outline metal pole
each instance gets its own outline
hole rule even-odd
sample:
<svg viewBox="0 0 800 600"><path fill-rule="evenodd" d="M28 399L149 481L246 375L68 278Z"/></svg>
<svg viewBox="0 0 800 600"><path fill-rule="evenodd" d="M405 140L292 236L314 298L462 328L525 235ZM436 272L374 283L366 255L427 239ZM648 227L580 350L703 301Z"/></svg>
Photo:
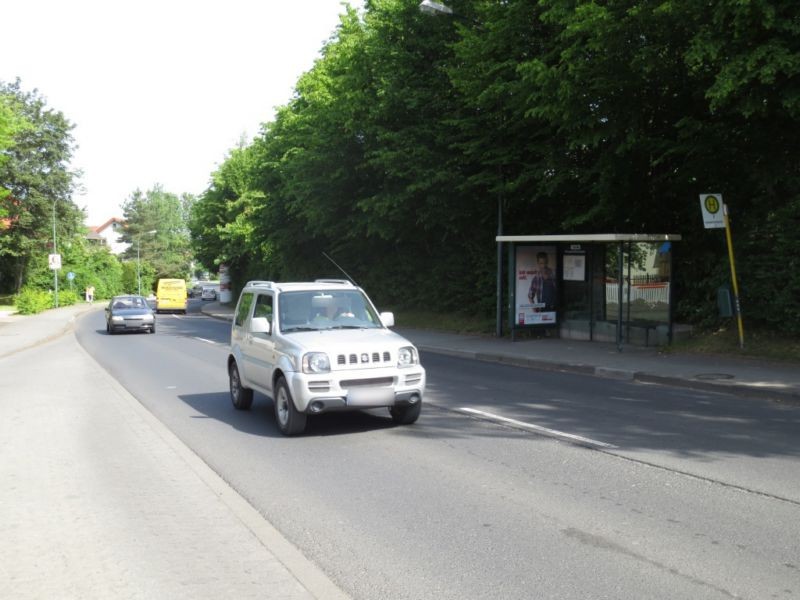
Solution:
<svg viewBox="0 0 800 600"><path fill-rule="evenodd" d="M501 338L503 334L502 327L502 242L498 241L497 246L496 288L496 336ZM498 227L498 236L501 236L503 228L502 223L502 196L498 196L498 213L497 217Z"/></svg>
<svg viewBox="0 0 800 600"><path fill-rule="evenodd" d="M140 264L140 235L137 238L137 275L138 295L141 295L141 287Z"/></svg>
<svg viewBox="0 0 800 600"><path fill-rule="evenodd" d="M734 294L734 301L737 320L739 339L740 350L744 348L744 335L741 308L739 296L738 285L735 267L733 248L728 214L727 205L723 204L723 216L731 270L732 282Z"/></svg>
<svg viewBox="0 0 800 600"><path fill-rule="evenodd" d="M628 242L627 245L628 250L627 261L627 274L626 315L625 339L630 340L631 314L631 290L632 286L631 259L631 254L632 242Z"/></svg>
<svg viewBox="0 0 800 600"><path fill-rule="evenodd" d="M670 243L668 255L669 259L668 267L669 277L668 283L669 287L668 296L668 342L671 346L673 342L674 328L673 329L674 311L673 305L674 301L673 254L672 244Z"/></svg>
<svg viewBox="0 0 800 600"><path fill-rule="evenodd" d="M56 255L57 253L56 225L56 200L54 199L52 207L53 215L53 254ZM53 269L54 275L54 293L55 291L54 300L55 308L59 308L58 293L58 269Z"/></svg>
<svg viewBox="0 0 800 600"><path fill-rule="evenodd" d="M618 258L618 312L617 335L617 345L618 351L622 352L622 331L623 309L623 246L624 242L620 242L618 250L619 253Z"/></svg>

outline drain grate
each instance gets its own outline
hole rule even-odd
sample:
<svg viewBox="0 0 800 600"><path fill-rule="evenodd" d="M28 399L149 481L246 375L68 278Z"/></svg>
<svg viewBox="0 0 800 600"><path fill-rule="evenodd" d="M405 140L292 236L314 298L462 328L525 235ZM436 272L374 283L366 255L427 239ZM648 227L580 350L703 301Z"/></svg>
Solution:
<svg viewBox="0 0 800 600"><path fill-rule="evenodd" d="M694 379L707 380L725 380L734 379L734 375L723 373L702 373L694 375Z"/></svg>

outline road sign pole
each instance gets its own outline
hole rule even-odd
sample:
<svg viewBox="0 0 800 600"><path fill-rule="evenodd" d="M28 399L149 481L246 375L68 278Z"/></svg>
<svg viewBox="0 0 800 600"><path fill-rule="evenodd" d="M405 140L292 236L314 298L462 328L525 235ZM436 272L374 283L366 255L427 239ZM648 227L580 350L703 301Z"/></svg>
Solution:
<svg viewBox="0 0 800 600"><path fill-rule="evenodd" d="M56 202L54 199L53 204L53 254L57 254L56 222ZM58 291L58 268L53 268L54 276L54 302L55 308L59 308Z"/></svg>
<svg viewBox="0 0 800 600"><path fill-rule="evenodd" d="M731 270L732 284L734 295L734 302L737 321L740 349L744 349L744 335L741 309L735 265L731 232L728 214L727 205L723 204L723 210L724 226L725 230Z"/></svg>

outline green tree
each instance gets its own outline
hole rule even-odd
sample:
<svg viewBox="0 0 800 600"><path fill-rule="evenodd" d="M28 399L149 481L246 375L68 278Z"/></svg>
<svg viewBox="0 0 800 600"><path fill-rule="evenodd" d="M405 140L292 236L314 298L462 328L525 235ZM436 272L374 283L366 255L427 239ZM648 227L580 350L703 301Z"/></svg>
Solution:
<svg viewBox="0 0 800 600"><path fill-rule="evenodd" d="M256 171L254 163L255 151L242 143L231 151L225 161L212 176L212 185L192 204L189 220L189 228L195 258L211 270L216 272L221 264L227 264L237 280L246 279L248 273L258 273L269 256L268 248L256 248L251 237L254 225L250 215L253 205L264 195L254 190L255 186L251 179Z"/></svg>
<svg viewBox="0 0 800 600"><path fill-rule="evenodd" d="M79 174L68 169L74 145L71 131L73 127L61 112L48 109L45 101L36 91L24 93L18 80L12 84L0 83L0 94L7 106L11 105L25 124L11 134L12 142L2 153L3 159L0 163L0 182L7 193L5 198L0 199L4 230L0 238L0 289L7 291L18 291L25 281L29 271L41 257L52 251L54 220L57 239L68 239L82 230L83 212L70 200Z"/></svg>
<svg viewBox="0 0 800 600"><path fill-rule="evenodd" d="M24 116L19 102L14 94L8 92L0 89L0 167L10 159L8 151L14 144L15 137L30 125ZM0 188L0 202L11 193L3 184ZM0 219L8 218L8 214L4 206L0 203Z"/></svg>
<svg viewBox="0 0 800 600"><path fill-rule="evenodd" d="M416 0L367 0L363 18L349 9L312 69L299 79L294 96L250 146L235 149L214 176L213 187L196 202L191 219L192 238L203 264L229 262L240 281L251 276L287 279L339 274L321 255L331 254L382 302L490 315L493 305L495 234L499 206L506 233L681 233L685 240L675 245L679 317L697 323L715 321L715 288L728 277L723 241L703 229L697 199L701 192L722 192L733 214L745 308L759 306L749 316L771 327L800 332L795 300L800 294L796 258L790 248L797 236L800 166L793 151L800 133L800 6L791 0L718 1L594 0L451 0L458 18L433 18L420 13Z"/></svg>
<svg viewBox="0 0 800 600"><path fill-rule="evenodd" d="M123 215L126 225L121 240L130 244L124 255L124 259L136 261L138 252L139 260L153 268L155 278L187 278L190 274L192 255L187 224L193 198L187 195L181 197L163 190L160 184L145 192L136 189L123 205Z"/></svg>

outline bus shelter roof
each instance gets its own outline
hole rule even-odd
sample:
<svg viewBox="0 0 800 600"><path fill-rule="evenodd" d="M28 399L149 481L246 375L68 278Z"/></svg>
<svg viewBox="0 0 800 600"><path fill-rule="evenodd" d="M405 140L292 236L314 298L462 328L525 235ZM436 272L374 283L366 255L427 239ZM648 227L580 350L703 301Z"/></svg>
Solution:
<svg viewBox="0 0 800 600"><path fill-rule="evenodd" d="M582 242L586 243L595 242L652 242L675 241L681 240L681 234L630 234L611 233L607 234L584 234L562 235L502 235L496 236L496 242Z"/></svg>

